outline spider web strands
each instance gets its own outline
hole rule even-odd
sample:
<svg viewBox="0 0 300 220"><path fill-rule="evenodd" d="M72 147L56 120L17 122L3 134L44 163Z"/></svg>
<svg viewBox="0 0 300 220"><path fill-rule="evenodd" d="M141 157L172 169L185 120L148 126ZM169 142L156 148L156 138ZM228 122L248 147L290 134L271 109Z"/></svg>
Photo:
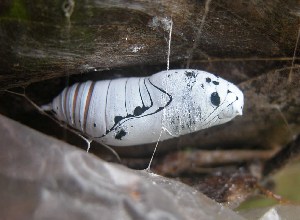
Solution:
<svg viewBox="0 0 300 220"><path fill-rule="evenodd" d="M164 108L163 110L162 125L159 137L157 141L154 149L150 160L147 168L145 169L147 172L151 172L151 170L150 170L152 162L158 146L158 144L161 138L162 134L162 132L166 130L166 129L163 124L164 119L166 114L166 109ZM173 22L172 17L169 21L169 36L168 43L167 60L167 71L169 70L170 62L171 45L172 37ZM166 91L168 94L168 90L166 86ZM164 83L167 85L167 82ZM164 102L166 101L165 99Z"/></svg>
<svg viewBox="0 0 300 220"><path fill-rule="evenodd" d="M208 63L215 62L219 62L228 61L235 62L239 62L246 61L244 62L251 61L285 61L300 60L300 57L268 57L262 58L254 57L250 57L248 58L210 58L208 61L207 59L201 60L194 60L190 62L193 63L205 63L210 62Z"/></svg>
<svg viewBox="0 0 300 220"><path fill-rule="evenodd" d="M168 45L167 60L167 72L169 69L170 58L171 46L172 33L173 23L172 19L171 17L170 22L169 34Z"/></svg>
<svg viewBox="0 0 300 220"><path fill-rule="evenodd" d="M293 56L291 67L293 67L290 69L288 81L290 84L292 80L292 76L294 64L296 56L297 48L298 48L298 44L300 36L300 24L298 28L298 33L295 46Z"/></svg>
<svg viewBox="0 0 300 220"><path fill-rule="evenodd" d="M163 126L162 129L161 129L159 137L157 141L153 152L147 168L145 169L147 172L151 172L151 168L150 170L152 162L157 149L158 145L159 142L163 131Z"/></svg>
<svg viewBox="0 0 300 220"><path fill-rule="evenodd" d="M236 150L232 149L228 150L211 150L195 149L188 151L184 150L174 151L162 158L156 162L155 169L158 173L162 175L173 176L177 176L188 172L198 174L205 173L213 171L214 172L218 171L218 167L223 166L229 166L235 163L248 163L253 162L253 158L262 161L267 161L274 155L279 151L275 147L274 149L262 150L254 150L240 149ZM144 161L140 161L141 165ZM193 166L190 165L193 164Z"/></svg>
<svg viewBox="0 0 300 220"><path fill-rule="evenodd" d="M281 118L282 118L285 125L291 136L293 136L294 133L291 128L288 121L287 120L285 116L282 111L280 106L276 104L273 104L265 106L267 107L271 107L269 108L277 110Z"/></svg>
<svg viewBox="0 0 300 220"><path fill-rule="evenodd" d="M6 92L10 94L11 94L22 97L27 101L36 109L43 115L44 115L56 123L60 126L63 127L69 131L83 139L87 144L87 153L89 152L90 146L93 140L93 138L84 136L78 131L69 126L65 123L61 124L63 123L57 119L53 117L49 114L45 112L42 108L32 101L25 93L25 88L23 88L24 90L24 94L16 92L9 90L3 90ZM120 157L116 151L107 145L103 143L98 143L100 144L106 148L116 157L119 162L121 162L121 161Z"/></svg>
<svg viewBox="0 0 300 220"><path fill-rule="evenodd" d="M295 158L299 157L300 151L300 135L299 135L286 146L276 153L276 155L271 158L267 161L266 162L263 169L263 174L266 176L270 175L284 166L293 159L297 159Z"/></svg>
<svg viewBox="0 0 300 220"><path fill-rule="evenodd" d="M209 7L212 0L206 0L205 4L205 8L204 15L202 17L199 29L198 30L196 37L194 41L193 46L188 52L188 58L186 68L189 68L193 55L194 52L197 46L200 39L200 38L205 21L209 11Z"/></svg>

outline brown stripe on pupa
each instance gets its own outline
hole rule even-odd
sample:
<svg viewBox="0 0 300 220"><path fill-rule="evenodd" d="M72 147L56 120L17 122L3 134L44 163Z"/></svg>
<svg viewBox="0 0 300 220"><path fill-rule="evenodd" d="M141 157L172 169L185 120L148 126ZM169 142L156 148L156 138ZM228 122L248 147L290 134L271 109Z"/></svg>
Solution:
<svg viewBox="0 0 300 220"><path fill-rule="evenodd" d="M67 86L65 95L64 100L64 108L63 106L65 114L66 121L69 125L68 114L69 116L67 109L67 98L69 91L69 86L68 88Z"/></svg>
<svg viewBox="0 0 300 220"><path fill-rule="evenodd" d="M84 127L83 131L85 132L86 130L86 125L88 113L90 103L91 99L95 84L95 82L92 82L90 86L86 100L85 106L83 123Z"/></svg>
<svg viewBox="0 0 300 220"><path fill-rule="evenodd" d="M73 97L72 116L72 117L74 124L76 120L75 117L75 113L77 101L79 89L80 88L80 84L77 84L76 87L75 92Z"/></svg>
<svg viewBox="0 0 300 220"><path fill-rule="evenodd" d="M63 96L64 98L63 94L65 94L63 92L65 91L65 89L59 97L60 101L59 100L60 104L60 105L62 117L66 118L66 113L65 112L64 105L63 100L64 102Z"/></svg>

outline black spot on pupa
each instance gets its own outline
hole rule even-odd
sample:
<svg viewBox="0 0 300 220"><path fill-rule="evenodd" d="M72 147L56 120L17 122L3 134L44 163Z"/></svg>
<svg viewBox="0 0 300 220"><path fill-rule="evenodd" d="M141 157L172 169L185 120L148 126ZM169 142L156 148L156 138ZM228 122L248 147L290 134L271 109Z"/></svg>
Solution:
<svg viewBox="0 0 300 220"><path fill-rule="evenodd" d="M94 123L93 126L96 127L96 123Z"/></svg>
<svg viewBox="0 0 300 220"><path fill-rule="evenodd" d="M134 115L134 116L138 116L144 113L145 109L145 108L138 106L134 109L134 113L133 111Z"/></svg>
<svg viewBox="0 0 300 220"><path fill-rule="evenodd" d="M201 85L201 86L204 90L204 85L202 84Z"/></svg>
<svg viewBox="0 0 300 220"><path fill-rule="evenodd" d="M236 96L236 100L238 100L238 96Z"/></svg>
<svg viewBox="0 0 300 220"><path fill-rule="evenodd" d="M195 72L191 71L191 72L186 71L185 74L187 77L191 78L195 78L196 76Z"/></svg>
<svg viewBox="0 0 300 220"><path fill-rule="evenodd" d="M121 140L122 138L122 137L126 136L127 132L123 129L119 130L115 136L115 139Z"/></svg>
<svg viewBox="0 0 300 220"><path fill-rule="evenodd" d="M232 93L230 90L227 90L227 94Z"/></svg>
<svg viewBox="0 0 300 220"><path fill-rule="evenodd" d="M211 78L207 77L206 80L207 83L210 83L211 82Z"/></svg>
<svg viewBox="0 0 300 220"><path fill-rule="evenodd" d="M114 120L115 124L116 124L122 120L124 118L121 116L115 116Z"/></svg>
<svg viewBox="0 0 300 220"><path fill-rule="evenodd" d="M220 102L220 98L217 92L213 92L211 95L211 103L216 106L219 106Z"/></svg>
<svg viewBox="0 0 300 220"><path fill-rule="evenodd" d="M212 81L214 85L219 85L219 82L215 81Z"/></svg>
<svg viewBox="0 0 300 220"><path fill-rule="evenodd" d="M58 110L59 109L57 105L56 109Z"/></svg>

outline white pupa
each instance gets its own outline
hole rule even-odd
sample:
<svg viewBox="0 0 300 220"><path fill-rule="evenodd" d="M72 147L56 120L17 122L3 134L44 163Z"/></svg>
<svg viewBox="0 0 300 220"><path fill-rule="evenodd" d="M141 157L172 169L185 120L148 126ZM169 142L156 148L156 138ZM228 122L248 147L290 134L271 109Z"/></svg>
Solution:
<svg viewBox="0 0 300 220"><path fill-rule="evenodd" d="M95 141L109 145L118 146L126 146L144 144L168 139L228 122L236 116L242 114L244 99L243 93L233 84L219 77L204 71L190 69L166 70L147 77L134 77L92 82L77 83L70 87L65 88L50 104L41 107L45 110L52 110L56 118L67 123L72 127L82 132Z"/></svg>

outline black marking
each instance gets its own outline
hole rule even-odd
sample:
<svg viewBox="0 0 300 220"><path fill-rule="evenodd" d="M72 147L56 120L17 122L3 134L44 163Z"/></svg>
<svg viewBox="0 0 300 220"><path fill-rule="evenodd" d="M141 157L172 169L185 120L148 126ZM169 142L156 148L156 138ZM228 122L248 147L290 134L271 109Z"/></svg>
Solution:
<svg viewBox="0 0 300 220"><path fill-rule="evenodd" d="M227 90L227 94L232 93L230 90Z"/></svg>
<svg viewBox="0 0 300 220"><path fill-rule="evenodd" d="M210 83L211 82L211 78L207 77L206 80L207 83Z"/></svg>
<svg viewBox="0 0 300 220"><path fill-rule="evenodd" d="M195 72L191 71L191 72L186 71L185 74L188 78L196 78L196 76L197 76Z"/></svg>
<svg viewBox="0 0 300 220"><path fill-rule="evenodd" d="M187 77L187 81L186 79L187 84L187 88L190 90L192 90L194 85L195 85L196 81L197 73L193 71L185 71L185 73L184 73Z"/></svg>
<svg viewBox="0 0 300 220"><path fill-rule="evenodd" d="M119 123L123 118L122 116L115 116L114 120L115 124Z"/></svg>
<svg viewBox="0 0 300 220"><path fill-rule="evenodd" d="M213 92L211 95L211 103L216 106L219 106L220 104L220 98L217 92Z"/></svg>
<svg viewBox="0 0 300 220"><path fill-rule="evenodd" d="M204 90L204 85L202 84L201 85L201 86Z"/></svg>
<svg viewBox="0 0 300 220"><path fill-rule="evenodd" d="M236 100L238 100L238 96L236 96Z"/></svg>
<svg viewBox="0 0 300 220"><path fill-rule="evenodd" d="M125 83L125 88L124 95L125 93L125 98L124 103L125 101L124 105L125 103L125 109L127 114L128 114L127 111L126 98L127 84L129 79L128 77Z"/></svg>
<svg viewBox="0 0 300 220"><path fill-rule="evenodd" d="M158 87L151 82L149 78L145 78L144 79L144 84L150 99L150 101L151 103L149 107L148 106L144 106L144 103L143 104L143 107L140 109L144 112L152 107L153 107L153 101L151 97L151 95L145 82L146 79L147 79L150 84L155 88L160 91L164 94L166 94L169 98L168 102L165 105L165 106L157 108L156 110L150 113L143 115L134 116L130 114L129 114L126 116L116 116L114 120L115 120L115 124L109 129L106 130L105 134L104 134L99 137L95 137L97 138L101 138L105 136L114 130L115 130L118 128L127 121L136 118L140 118L152 115L157 113L161 111L165 108L171 103L173 99L171 95L161 88ZM115 135L116 139L120 139L116 137L118 137L122 138L123 136L120 137L121 134L122 136L122 132L120 130L116 136ZM143 101L141 94L141 92L140 94L141 100ZM140 92L140 88L139 91Z"/></svg>
<svg viewBox="0 0 300 220"><path fill-rule="evenodd" d="M123 137L126 136L127 132L123 129L122 129L120 130L119 130L115 136L115 139L122 140Z"/></svg>
<svg viewBox="0 0 300 220"><path fill-rule="evenodd" d="M219 82L215 81L212 81L214 85L219 85Z"/></svg>
<svg viewBox="0 0 300 220"><path fill-rule="evenodd" d="M207 118L202 121L206 121L219 107L223 105L223 102L221 105L217 106L217 108L211 113L206 117ZM227 107L231 106L236 100L232 102L227 105ZM203 125L204 126L205 126L210 123L210 121L211 121L215 118L215 116L212 120L208 121L209 122ZM227 94L224 100L224 103L227 97ZM243 108L241 105L241 110ZM232 92L228 90L230 93ZM217 115L218 117L219 119L219 115Z"/></svg>
<svg viewBox="0 0 300 220"><path fill-rule="evenodd" d="M138 116L143 114L146 110L147 110L149 109L145 106L142 107L138 106L134 109L134 116Z"/></svg>
<svg viewBox="0 0 300 220"><path fill-rule="evenodd" d="M130 115L132 114L127 114L127 116L116 116L114 120L115 122L115 123L110 129L106 130L106 133L100 137L100 138L106 135L110 132L115 129L119 126L126 122L128 120L139 116ZM139 85L139 92L140 96L143 106L142 108L141 106L141 111L145 111L144 112L153 106L153 101L151 97L150 93L145 82L145 78L144 81L144 85L146 89L149 96L150 100L151 103L149 107L146 107L144 104L143 98L141 94L140 87Z"/></svg>
<svg viewBox="0 0 300 220"><path fill-rule="evenodd" d="M140 88L141 90L140 83L140 78L139 81L139 93L142 103L143 106L145 106L141 93L141 92ZM144 84L149 95L150 96L149 92L145 84L145 78L144 80ZM150 98L151 100L151 97Z"/></svg>
<svg viewBox="0 0 300 220"><path fill-rule="evenodd" d="M215 111L221 107L225 101L227 97L228 93L227 93L225 98L223 102L222 101L221 105L217 106L214 110L214 111L209 114L203 121L204 122L212 115L216 112ZM209 123L203 124L203 127L205 127L210 124L210 123L216 116L215 117L214 117L209 121L207 122ZM228 105L227 106L227 107L233 104L235 101L234 101ZM220 116L218 115L217 115L218 118Z"/></svg>
<svg viewBox="0 0 300 220"><path fill-rule="evenodd" d="M93 125L95 127L97 127L95 122Z"/></svg>
<svg viewBox="0 0 300 220"><path fill-rule="evenodd" d="M175 124L176 122L175 123L175 118L172 118L170 122L170 124Z"/></svg>

